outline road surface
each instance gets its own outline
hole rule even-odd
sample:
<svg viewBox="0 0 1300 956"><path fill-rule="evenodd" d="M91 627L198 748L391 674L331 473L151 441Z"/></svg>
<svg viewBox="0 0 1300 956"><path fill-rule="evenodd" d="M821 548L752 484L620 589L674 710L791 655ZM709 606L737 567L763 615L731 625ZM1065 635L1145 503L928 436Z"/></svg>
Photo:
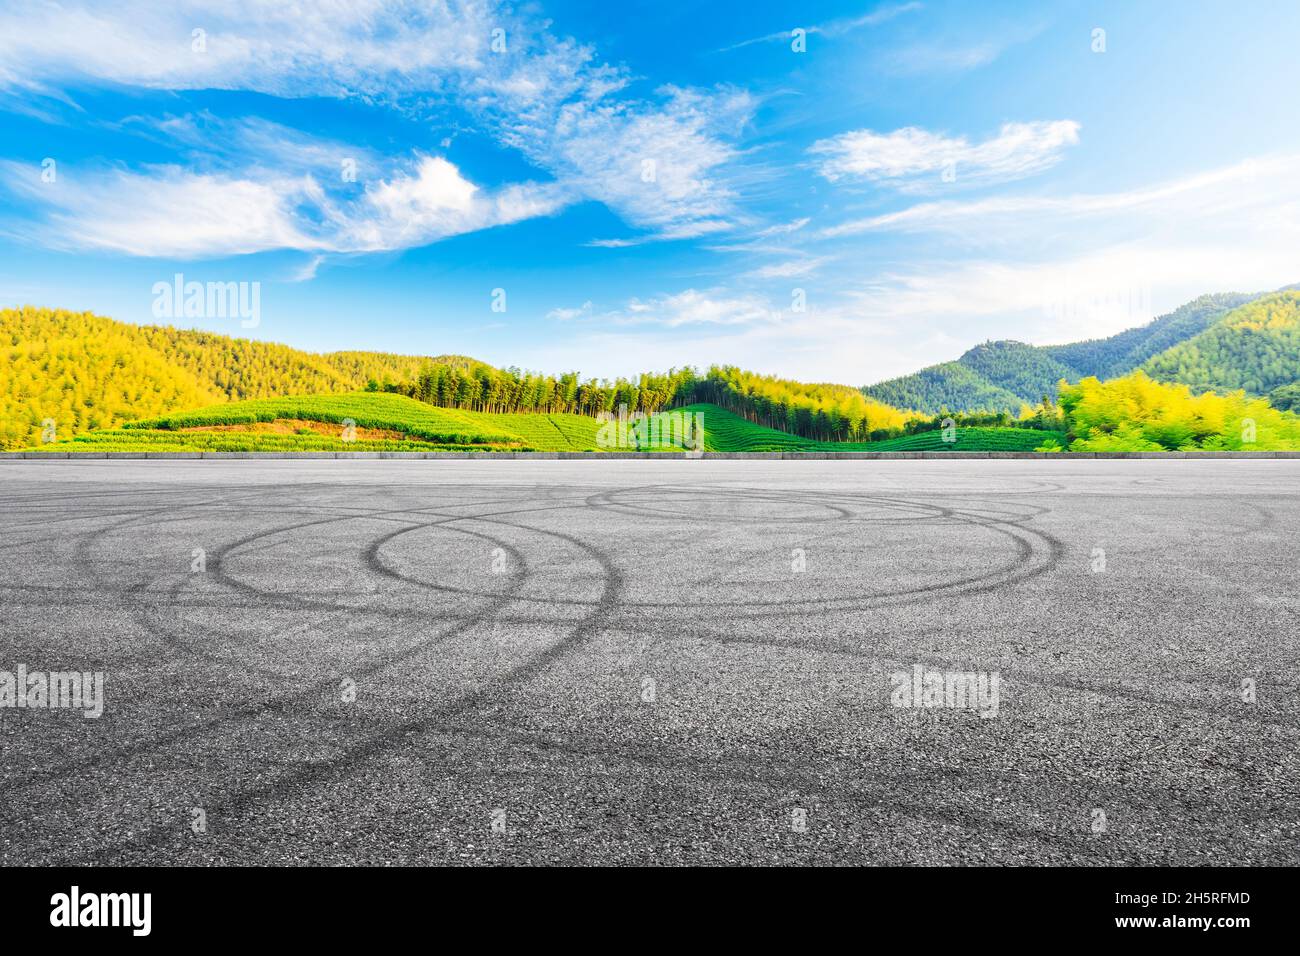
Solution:
<svg viewBox="0 0 1300 956"><path fill-rule="evenodd" d="M768 864L1300 864L1300 593L1296 586L1300 461L250 461L0 461L0 672L103 674L103 716L56 707L0 708L0 862L7 864L537 863Z"/></svg>

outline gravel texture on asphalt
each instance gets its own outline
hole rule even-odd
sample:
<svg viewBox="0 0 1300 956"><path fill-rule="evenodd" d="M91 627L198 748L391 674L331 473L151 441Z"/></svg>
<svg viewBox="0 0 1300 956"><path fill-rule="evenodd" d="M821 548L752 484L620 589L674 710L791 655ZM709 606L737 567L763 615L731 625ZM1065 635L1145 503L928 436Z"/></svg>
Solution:
<svg viewBox="0 0 1300 956"><path fill-rule="evenodd" d="M1297 571L1300 461L339 461L0 461L0 672L103 672L104 713L95 720L74 709L0 707L0 862L7 864L551 864L1300 864L1300 723ZM932 681L970 673L998 695L973 708L959 696L906 707L916 666Z"/></svg>

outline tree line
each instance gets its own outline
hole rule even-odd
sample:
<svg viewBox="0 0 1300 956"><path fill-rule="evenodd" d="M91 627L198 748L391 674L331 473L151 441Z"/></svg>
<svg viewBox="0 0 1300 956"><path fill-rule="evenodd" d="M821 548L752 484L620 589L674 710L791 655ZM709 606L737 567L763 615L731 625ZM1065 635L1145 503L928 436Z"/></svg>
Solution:
<svg viewBox="0 0 1300 956"><path fill-rule="evenodd" d="M604 412L616 413L622 405L630 412L656 413L668 407L687 390L696 373L692 369L672 370L665 374L644 373L633 379L617 378L613 380L582 379L576 371L556 376L522 371L516 367L498 369L484 364L468 368L429 362L411 381L383 383L372 377L367 383L366 390L396 392L436 406L488 413L571 413L595 417Z"/></svg>

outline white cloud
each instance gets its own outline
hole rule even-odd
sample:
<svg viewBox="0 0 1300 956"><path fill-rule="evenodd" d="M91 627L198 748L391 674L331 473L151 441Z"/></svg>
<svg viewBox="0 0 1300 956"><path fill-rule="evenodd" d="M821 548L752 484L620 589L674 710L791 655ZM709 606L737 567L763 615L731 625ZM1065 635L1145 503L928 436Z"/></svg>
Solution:
<svg viewBox="0 0 1300 956"><path fill-rule="evenodd" d="M339 181L348 167L353 180L363 182L381 173L388 163L384 157L362 144L325 138L255 116L224 119L206 111L156 117L135 114L108 126L142 135L163 145L184 151L191 167L200 171L262 170L283 175L313 175L318 178Z"/></svg>
<svg viewBox="0 0 1300 956"><path fill-rule="evenodd" d="M384 96L397 91L436 90L438 77L482 63L496 19L483 2L432 4L407 0L352 0L346 3L304 4L255 0L171 0L167 5L141 0L120 0L111 6L76 1L57 4L20 4L0 11L0 78L58 83L70 77L155 89L246 89L282 97L363 95Z"/></svg>
<svg viewBox="0 0 1300 956"><path fill-rule="evenodd" d="M1080 124L1071 120L1004 123L997 135L974 145L964 137L948 137L911 126L888 133L879 133L865 128L813 143L808 151L819 158L817 169L830 182L855 181L878 182L905 189L937 188L946 172L954 182L987 183L1019 179L1050 168L1062 159L1065 148L1078 143Z"/></svg>
<svg viewBox="0 0 1300 956"><path fill-rule="evenodd" d="M467 180L454 165L442 158L424 156L385 179L369 184L353 199L330 192L310 174L290 179L255 180L220 174L198 174L172 166L153 168L141 173L117 171L79 177L66 171L56 183L42 183L37 170L11 162L0 163L14 189L49 209L47 242L68 248L96 248L137 256L199 258L288 249L319 253L373 252L407 248L468 232L553 213L569 200L564 191L550 184L518 184L487 192Z"/></svg>
<svg viewBox="0 0 1300 956"><path fill-rule="evenodd" d="M847 296L842 309L876 317L898 327L940 333L954 345L947 354L922 356L921 364L878 370L868 382L915 370L924 365L955 358L963 351L982 340L1010 338L1042 345L1102 337L1140 325L1206 292L1268 290L1300 277L1294 257L1281 250L1262 257L1246 250L1137 241L1112 245L1086 254L1055 257L1037 262L976 261L950 262L884 275L867 288Z"/></svg>
<svg viewBox="0 0 1300 956"><path fill-rule="evenodd" d="M356 97L421 119L461 108L493 130L497 138L562 183L555 191L603 202L644 235L618 243L700 235L730 228L737 214L726 168L739 157L732 144L755 109L750 96L737 90L700 91L666 87L649 98L628 97L626 71L599 63L592 48L548 33L547 24L491 0L431 4L414 0L310 4L245 0L180 0L167 4L123 1L111 9L73 0L59 6L23 5L0 11L0 86L58 88L60 84L114 84L168 90L211 89L250 90L280 97ZM333 149L323 156L309 137L250 119L235 129L259 148L244 151L264 166L277 158L295 167L334 158ZM214 137L197 135L184 118L157 130L199 150L221 151ZM519 209L552 207L516 191L511 199ZM507 53L494 53L490 47L493 29L505 30ZM266 180L271 176L225 171L228 177ZM202 50L195 50L195 29L203 29ZM654 163L654 177L646 179L646 161Z"/></svg>
<svg viewBox="0 0 1300 956"><path fill-rule="evenodd" d="M638 246L650 243L691 239L727 231L733 227L729 221L716 219L690 222L630 238L611 238L590 240L585 245L601 248L625 248Z"/></svg>
<svg viewBox="0 0 1300 956"><path fill-rule="evenodd" d="M752 114L755 102L746 92L727 90L707 93L668 87L660 91L665 100L660 108L648 110L641 105L591 103L584 101L567 104L559 110L552 135L539 144L521 144L526 152L550 155L550 166L561 180L582 183L588 195L616 209L634 225L650 230L659 238L689 238L729 229L734 211L734 192L714 173L736 159L738 153L724 139L737 135ZM636 240L598 240L601 245L627 245Z"/></svg>
<svg viewBox="0 0 1300 956"><path fill-rule="evenodd" d="M996 60L1003 51L1003 45L994 41L964 46L918 45L889 53L884 58L883 65L888 72L904 75L963 72L986 65Z"/></svg>
<svg viewBox="0 0 1300 956"><path fill-rule="evenodd" d="M3 164L8 184L23 196L49 209L48 219L38 225L42 242L60 248L94 248L141 256L172 255L183 258L253 253L270 249L320 249L320 243L296 227L291 205L309 192L309 181L257 182L189 172L168 166L143 174L116 171L82 179L65 169L56 183L43 183L31 168L8 162Z"/></svg>
<svg viewBox="0 0 1300 956"><path fill-rule="evenodd" d="M797 258L766 265L750 271L745 276L762 280L769 279L792 278L804 277L816 273L825 263L829 261L829 257Z"/></svg>
<svg viewBox="0 0 1300 956"><path fill-rule="evenodd" d="M592 314L594 307L592 302L588 300L579 307L575 308L568 308L562 307L554 309L547 313L546 318L551 320L562 321L571 321L575 319L586 317Z"/></svg>

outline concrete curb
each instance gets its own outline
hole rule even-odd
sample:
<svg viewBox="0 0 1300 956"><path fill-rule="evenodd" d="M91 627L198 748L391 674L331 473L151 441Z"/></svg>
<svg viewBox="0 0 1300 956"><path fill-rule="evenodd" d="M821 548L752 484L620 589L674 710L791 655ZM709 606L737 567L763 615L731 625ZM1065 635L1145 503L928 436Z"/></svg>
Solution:
<svg viewBox="0 0 1300 956"><path fill-rule="evenodd" d="M53 452L0 452L0 460L214 460L335 460L339 459L394 460L689 460L688 456L677 453L626 452ZM1231 452L1137 452L1085 453L897 451L879 452L768 452L754 453L732 452L708 452L692 457L707 460L785 460L789 461L852 460L884 461L895 460L977 459L1066 460L1107 459L1300 459L1300 451Z"/></svg>

